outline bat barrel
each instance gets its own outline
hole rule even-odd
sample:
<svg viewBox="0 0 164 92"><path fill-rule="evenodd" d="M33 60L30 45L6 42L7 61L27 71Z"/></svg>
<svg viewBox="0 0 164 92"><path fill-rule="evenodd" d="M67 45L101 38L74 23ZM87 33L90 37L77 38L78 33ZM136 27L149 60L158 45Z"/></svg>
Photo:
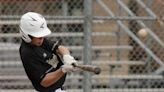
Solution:
<svg viewBox="0 0 164 92"><path fill-rule="evenodd" d="M96 74L100 74L101 70L99 67L96 67L94 70L95 75Z"/></svg>
<svg viewBox="0 0 164 92"><path fill-rule="evenodd" d="M96 74L100 74L101 70L99 67L90 65L77 65L73 63L72 65L75 67L76 67L82 70L92 72Z"/></svg>

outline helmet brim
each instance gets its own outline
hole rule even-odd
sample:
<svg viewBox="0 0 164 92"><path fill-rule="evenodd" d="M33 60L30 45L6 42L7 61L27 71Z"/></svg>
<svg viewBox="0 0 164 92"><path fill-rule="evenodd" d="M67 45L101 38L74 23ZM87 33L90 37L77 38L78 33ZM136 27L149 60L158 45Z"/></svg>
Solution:
<svg viewBox="0 0 164 92"><path fill-rule="evenodd" d="M47 36L51 34L51 32L49 28L46 28L46 29L38 31L38 32L31 33L30 35L34 37L43 37Z"/></svg>

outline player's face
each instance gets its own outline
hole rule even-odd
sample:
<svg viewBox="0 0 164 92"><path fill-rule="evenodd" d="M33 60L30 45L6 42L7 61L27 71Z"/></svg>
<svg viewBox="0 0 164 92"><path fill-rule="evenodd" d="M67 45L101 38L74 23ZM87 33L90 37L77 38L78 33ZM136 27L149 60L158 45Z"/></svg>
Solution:
<svg viewBox="0 0 164 92"><path fill-rule="evenodd" d="M42 37L38 37L40 38L33 37L31 43L32 44L36 46L41 46L43 42L44 38Z"/></svg>

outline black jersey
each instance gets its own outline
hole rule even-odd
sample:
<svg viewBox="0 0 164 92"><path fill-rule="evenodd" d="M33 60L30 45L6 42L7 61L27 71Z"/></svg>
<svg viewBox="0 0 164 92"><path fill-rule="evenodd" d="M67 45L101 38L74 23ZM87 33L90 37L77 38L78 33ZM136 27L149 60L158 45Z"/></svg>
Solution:
<svg viewBox="0 0 164 92"><path fill-rule="evenodd" d="M40 83L44 77L47 71L54 65L55 69L54 67L51 71L48 72L56 71L55 70L59 69L61 65L63 65L59 56L53 51L52 52L52 48L54 44L49 41L45 39L44 38L43 44L40 46L35 46L25 42L24 43L23 39L19 50L21 58L23 65L23 66L28 77L31 81L35 89L40 92L54 92L54 90L60 88L64 83L66 75L65 75L59 79L59 80L49 87L46 87L46 88L41 85L40 84Z"/></svg>

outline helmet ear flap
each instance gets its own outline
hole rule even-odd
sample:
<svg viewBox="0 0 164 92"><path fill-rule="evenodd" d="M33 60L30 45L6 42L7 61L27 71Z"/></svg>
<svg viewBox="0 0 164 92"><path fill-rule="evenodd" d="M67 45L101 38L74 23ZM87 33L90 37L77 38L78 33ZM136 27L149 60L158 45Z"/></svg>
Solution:
<svg viewBox="0 0 164 92"><path fill-rule="evenodd" d="M30 43L31 42L31 38L21 30L21 27L20 30L21 37L25 42Z"/></svg>

